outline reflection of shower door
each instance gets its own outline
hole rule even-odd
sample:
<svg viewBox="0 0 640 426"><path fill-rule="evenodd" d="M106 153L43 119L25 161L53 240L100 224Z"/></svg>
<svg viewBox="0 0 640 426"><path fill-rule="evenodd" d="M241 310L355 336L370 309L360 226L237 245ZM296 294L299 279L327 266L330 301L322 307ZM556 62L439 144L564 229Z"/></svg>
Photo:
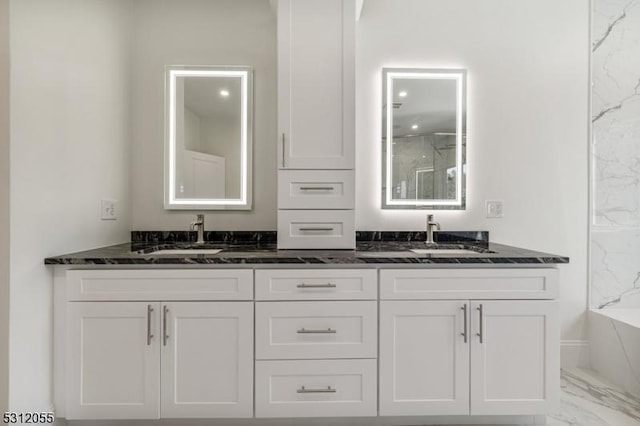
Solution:
<svg viewBox="0 0 640 426"><path fill-rule="evenodd" d="M434 168L425 168L421 169L416 169L416 200L425 199L430 199L434 198Z"/></svg>
<svg viewBox="0 0 640 426"><path fill-rule="evenodd" d="M183 192L179 197L202 199L220 199L225 198L225 158L189 150L185 150L184 163L184 184Z"/></svg>

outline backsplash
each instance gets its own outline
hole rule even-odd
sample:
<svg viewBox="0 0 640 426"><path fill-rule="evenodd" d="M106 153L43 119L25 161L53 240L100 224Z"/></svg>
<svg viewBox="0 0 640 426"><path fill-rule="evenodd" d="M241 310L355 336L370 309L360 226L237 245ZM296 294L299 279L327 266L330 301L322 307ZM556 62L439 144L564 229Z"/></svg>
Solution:
<svg viewBox="0 0 640 426"><path fill-rule="evenodd" d="M204 236L205 241L230 244L275 244L277 240L277 231L205 231ZM424 242L427 234L423 231L356 231L356 242ZM131 231L131 243L164 243L193 242L197 239L195 231ZM434 231L434 238L437 242L446 243L489 243L489 231Z"/></svg>
<svg viewBox="0 0 640 426"><path fill-rule="evenodd" d="M277 231L204 231L204 237L205 241L210 242L233 244L275 244L277 241ZM196 231L131 231L131 242L136 243L162 243L185 242L196 242Z"/></svg>

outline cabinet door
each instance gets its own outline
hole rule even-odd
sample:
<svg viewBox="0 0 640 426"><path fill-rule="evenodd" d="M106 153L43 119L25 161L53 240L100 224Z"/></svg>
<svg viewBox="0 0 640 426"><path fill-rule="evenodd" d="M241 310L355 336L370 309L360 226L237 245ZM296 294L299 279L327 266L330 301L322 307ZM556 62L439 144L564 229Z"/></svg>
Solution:
<svg viewBox="0 0 640 426"><path fill-rule="evenodd" d="M279 148L279 167L294 169L353 169L355 145L355 0L278 0L278 116L280 141Z"/></svg>
<svg viewBox="0 0 640 426"><path fill-rule="evenodd" d="M464 301L381 301L380 306L380 389L379 393L380 415L442 415L469 414L469 347L464 334L468 328L464 307L469 305Z"/></svg>
<svg viewBox="0 0 640 426"><path fill-rule="evenodd" d="M160 367L159 346L160 328L159 313L160 307L158 303L131 302L74 302L67 304L67 398L66 415L68 419L157 419L159 415Z"/></svg>
<svg viewBox="0 0 640 426"><path fill-rule="evenodd" d="M478 301L472 303L472 323L473 335L471 347L471 415L513 415L542 414L555 410L559 395L559 334L557 301Z"/></svg>
<svg viewBox="0 0 640 426"><path fill-rule="evenodd" d="M253 402L253 307L251 302L177 302L164 304L162 308L162 413L162 418L180 418L251 417Z"/></svg>

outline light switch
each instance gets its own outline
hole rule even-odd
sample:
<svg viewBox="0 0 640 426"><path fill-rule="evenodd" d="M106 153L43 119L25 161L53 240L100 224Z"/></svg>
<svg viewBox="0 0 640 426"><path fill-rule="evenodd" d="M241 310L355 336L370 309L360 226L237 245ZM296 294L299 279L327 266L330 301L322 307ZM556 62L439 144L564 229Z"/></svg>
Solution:
<svg viewBox="0 0 640 426"><path fill-rule="evenodd" d="M486 218L503 218L503 201L499 200L486 200Z"/></svg>
<svg viewBox="0 0 640 426"><path fill-rule="evenodd" d="M101 202L101 220L117 220L117 213L116 209L117 201L110 199L102 199Z"/></svg>

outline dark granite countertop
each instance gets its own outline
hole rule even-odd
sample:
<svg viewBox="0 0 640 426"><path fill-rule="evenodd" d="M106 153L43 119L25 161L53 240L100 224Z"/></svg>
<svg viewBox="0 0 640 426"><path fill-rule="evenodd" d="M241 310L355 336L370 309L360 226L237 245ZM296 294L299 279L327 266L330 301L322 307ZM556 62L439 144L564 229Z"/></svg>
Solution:
<svg viewBox="0 0 640 426"><path fill-rule="evenodd" d="M261 236L250 238L226 238L200 245L178 238L162 239L132 234L132 242L47 258L43 262L48 265L196 265L200 264L221 265L266 265L270 264L317 265L369 265L388 264L412 266L427 265L480 265L557 264L570 262L567 257L488 242L488 234L476 232L465 235L478 235L479 238L452 238L453 233L441 233L437 244L431 247L424 243L421 233L386 233L366 232L359 233L356 250L278 250L272 238ZM183 248L223 249L219 254L153 254L160 249L179 249ZM448 253L416 254L408 250L426 248L467 249L472 253Z"/></svg>

